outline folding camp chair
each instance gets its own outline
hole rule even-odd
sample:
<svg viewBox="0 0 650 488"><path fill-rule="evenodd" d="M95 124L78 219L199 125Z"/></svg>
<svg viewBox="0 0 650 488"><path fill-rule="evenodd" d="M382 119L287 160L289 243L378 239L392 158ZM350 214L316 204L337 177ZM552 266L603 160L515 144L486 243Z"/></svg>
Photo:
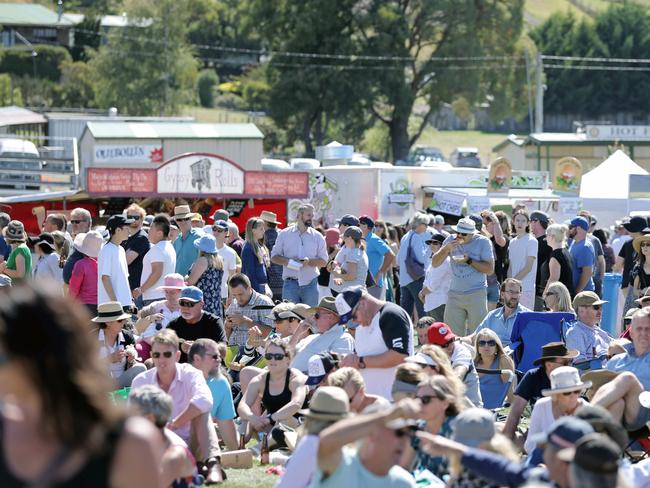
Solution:
<svg viewBox="0 0 650 488"><path fill-rule="evenodd" d="M495 410L503 407L510 387L515 379L515 373L510 370L487 369L477 368L476 371L480 374L490 375L488 376L479 377L479 383L481 395L483 402L483 408L491 410ZM509 379L505 382L501 381L501 375L507 375Z"/></svg>
<svg viewBox="0 0 650 488"><path fill-rule="evenodd" d="M575 320L574 314L565 312L520 312L515 321L511 335L511 343L510 347L513 351L516 369L525 372L535 367L533 361L541 356L542 346L550 342L563 341L567 325Z"/></svg>

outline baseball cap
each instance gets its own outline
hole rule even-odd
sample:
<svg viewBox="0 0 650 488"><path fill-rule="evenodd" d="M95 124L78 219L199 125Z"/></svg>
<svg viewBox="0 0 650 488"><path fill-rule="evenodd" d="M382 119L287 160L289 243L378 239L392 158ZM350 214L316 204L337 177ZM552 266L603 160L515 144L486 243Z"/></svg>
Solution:
<svg viewBox="0 0 650 488"><path fill-rule="evenodd" d="M573 447L578 440L584 436L594 432L593 428L587 421L571 416L563 416L555 421L546 432L535 435L531 440L537 445L542 446L549 443L558 449Z"/></svg>
<svg viewBox="0 0 650 488"><path fill-rule="evenodd" d="M132 224L135 220L126 218L124 215L118 215L114 215L109 218L106 224L106 228L109 232L113 231L118 228L128 225Z"/></svg>
<svg viewBox="0 0 650 488"><path fill-rule="evenodd" d="M428 245L432 244L433 242L437 242L441 244L444 242L445 238L442 234L433 234L430 239L429 239L424 242Z"/></svg>
<svg viewBox="0 0 650 488"><path fill-rule="evenodd" d="M535 220L539 221L543 223L548 223L549 221L549 215L543 211L535 210L530 215L530 221Z"/></svg>
<svg viewBox="0 0 650 488"><path fill-rule="evenodd" d="M481 408L470 408L461 412L451 423L451 427L453 432L452 439L467 446L473 447L477 447L481 444L488 441L494 437L495 433L495 420L493 414L488 410Z"/></svg>
<svg viewBox="0 0 650 488"><path fill-rule="evenodd" d="M481 229L483 225L483 221L481 216L478 214L472 214L467 217L475 222L476 229Z"/></svg>
<svg viewBox="0 0 650 488"><path fill-rule="evenodd" d="M360 240L363 236L363 234L360 228L356 226L349 226L345 231L343 235L344 239L346 237L351 237L356 240Z"/></svg>
<svg viewBox="0 0 650 488"><path fill-rule="evenodd" d="M305 385L313 386L318 385L330 371L332 371L338 362L335 360L329 352L312 355L309 359L308 366L308 378Z"/></svg>
<svg viewBox="0 0 650 488"><path fill-rule="evenodd" d="M573 307L576 311L579 306L586 306L601 305L609 302L600 299L600 298L595 292L591 291L583 291L576 295L573 301Z"/></svg>
<svg viewBox="0 0 650 488"><path fill-rule="evenodd" d="M570 222L570 226L579 227L586 231L588 231L590 226L588 219L586 217L578 216L573 218Z"/></svg>
<svg viewBox="0 0 650 488"><path fill-rule="evenodd" d="M215 211L215 212L212 216L213 221L217 221L221 220L226 221L230 218L230 214L227 210L223 209L219 209Z"/></svg>
<svg viewBox="0 0 650 488"><path fill-rule="evenodd" d="M583 437L576 442L575 446L563 449L558 452L557 457L563 461L567 462L571 462L588 472L600 474L613 474L618 472L621 450L617 444L606 436L598 433L591 433Z"/></svg>
<svg viewBox="0 0 650 488"><path fill-rule="evenodd" d="M199 302L203 300L203 292L198 287L194 286L187 286L181 290L181 295L179 299L183 299L194 302Z"/></svg>
<svg viewBox="0 0 650 488"><path fill-rule="evenodd" d="M350 321L352 315L352 311L362 298L363 294L363 286L354 286L336 296L335 305L340 317L339 324L343 325Z"/></svg>
<svg viewBox="0 0 650 488"><path fill-rule="evenodd" d="M215 227L219 229L224 231L228 231L229 227L228 228L228 223L224 220L216 220L213 225L213 227Z"/></svg>
<svg viewBox="0 0 650 488"><path fill-rule="evenodd" d="M435 322L428 328L427 333L428 344L434 344L439 346L443 346L447 344L451 341L456 338L456 336L448 325L442 322Z"/></svg>
<svg viewBox="0 0 650 488"><path fill-rule="evenodd" d="M374 228L375 224L374 220L369 216L368 215L364 215L359 218L359 223L362 224L366 225L370 228Z"/></svg>
<svg viewBox="0 0 650 488"><path fill-rule="evenodd" d="M349 214L347 214L340 218L342 219L337 220L337 223L349 226L356 226L358 227L360 221L359 220L356 216Z"/></svg>

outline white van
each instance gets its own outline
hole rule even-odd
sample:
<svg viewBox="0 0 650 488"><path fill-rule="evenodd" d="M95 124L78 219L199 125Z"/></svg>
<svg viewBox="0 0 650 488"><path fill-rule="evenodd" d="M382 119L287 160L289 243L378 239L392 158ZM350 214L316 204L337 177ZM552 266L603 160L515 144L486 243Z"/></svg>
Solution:
<svg viewBox="0 0 650 488"><path fill-rule="evenodd" d="M38 149L34 143L28 140L13 138L0 138L0 189L35 190L40 190L41 172L43 166Z"/></svg>

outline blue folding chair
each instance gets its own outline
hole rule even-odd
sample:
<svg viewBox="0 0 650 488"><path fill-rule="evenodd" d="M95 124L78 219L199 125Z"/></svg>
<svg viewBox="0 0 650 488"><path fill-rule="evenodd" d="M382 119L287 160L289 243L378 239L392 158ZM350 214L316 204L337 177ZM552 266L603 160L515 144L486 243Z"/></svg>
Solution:
<svg viewBox="0 0 650 488"><path fill-rule="evenodd" d="M483 402L483 408L491 410L495 410L504 406L508 391L515 378L515 373L510 370L487 369L477 368L477 372L486 376L479 376L479 383L481 395ZM507 375L509 380L502 382L501 375Z"/></svg>
<svg viewBox="0 0 650 488"><path fill-rule="evenodd" d="M525 373L536 366L532 362L541 356L542 346L551 342L564 341L564 335L568 324L575 320L575 315L567 312L520 312L515 321L511 335L511 343L510 347L513 351L516 369Z"/></svg>

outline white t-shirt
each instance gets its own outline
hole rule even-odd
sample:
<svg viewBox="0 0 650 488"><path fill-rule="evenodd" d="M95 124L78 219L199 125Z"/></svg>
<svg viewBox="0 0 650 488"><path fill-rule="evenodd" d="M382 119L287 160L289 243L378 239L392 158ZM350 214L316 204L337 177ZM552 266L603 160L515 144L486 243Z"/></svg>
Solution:
<svg viewBox="0 0 650 488"><path fill-rule="evenodd" d="M222 280L221 287L221 297L224 298L228 297L228 287L229 271L235 271L237 264L237 255L235 250L224 244L223 248L218 248L217 252L222 258L224 263Z"/></svg>
<svg viewBox="0 0 650 488"><path fill-rule="evenodd" d="M510 240L509 246L508 250L511 270L509 276L514 277L524 268L528 257L535 257L530 271L523 279L522 284L523 291L535 291L535 286L537 263L538 241L531 233L526 233Z"/></svg>
<svg viewBox="0 0 650 488"><path fill-rule="evenodd" d="M309 434L302 438L289 459L284 473L275 486L275 488L305 488L309 487L317 468L317 464L319 441L319 436L316 434Z"/></svg>
<svg viewBox="0 0 650 488"><path fill-rule="evenodd" d="M101 277L105 275L109 276L117 300L124 306L132 306L133 302L128 280L128 267L124 248L111 242L107 242L101 249L98 258L98 304L109 302L111 299L105 289Z"/></svg>
<svg viewBox="0 0 650 488"><path fill-rule="evenodd" d="M449 257L447 257L440 266L436 267L429 265L426 271L425 279L422 285L432 292L426 295L424 305L424 310L428 312L446 303L448 299L448 294L451 282L452 276Z"/></svg>
<svg viewBox="0 0 650 488"><path fill-rule="evenodd" d="M143 295L143 300L156 300L164 298L164 291L158 288L164 285L164 276L175 272L176 262L176 254L172 244L169 240L162 240L151 247L144 257L140 285L144 284L152 273L152 263L159 262L163 262L163 269L161 275L156 283L145 291Z"/></svg>
<svg viewBox="0 0 650 488"><path fill-rule="evenodd" d="M549 427L554 423L556 419L553 415L552 408L552 397L548 396L540 399L536 402L531 415L527 439L524 445L525 451L530 454L530 453L536 446L534 439L535 435L547 431ZM579 401L579 407L588 404L584 399L580 398Z"/></svg>

